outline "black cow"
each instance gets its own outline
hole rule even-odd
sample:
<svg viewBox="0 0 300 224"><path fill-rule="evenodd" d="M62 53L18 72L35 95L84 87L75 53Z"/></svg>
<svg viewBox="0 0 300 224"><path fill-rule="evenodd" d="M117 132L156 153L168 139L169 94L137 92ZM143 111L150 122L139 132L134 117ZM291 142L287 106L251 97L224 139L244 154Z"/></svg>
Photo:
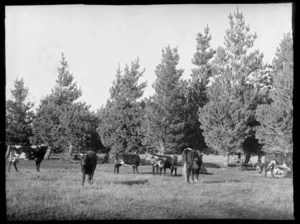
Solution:
<svg viewBox="0 0 300 224"><path fill-rule="evenodd" d="M187 148L183 150L182 154L183 172L183 173L185 177L185 182L189 183L189 178L191 171L192 173L192 180L194 180L194 176L196 175L196 181L198 181L198 179L202 163L202 155L200 155L199 151L191 149L192 148Z"/></svg>
<svg viewBox="0 0 300 224"><path fill-rule="evenodd" d="M38 146L8 146L7 153L6 151L6 156L9 157L9 162L8 171L10 172L11 165L13 164L15 168L15 169L18 173L17 164L21 159L27 160L35 160L36 164L36 168L39 173L40 169L40 165L43 159L47 159L50 155L51 151L51 149L45 145L42 145Z"/></svg>
<svg viewBox="0 0 300 224"><path fill-rule="evenodd" d="M80 160L82 175L82 185L84 185L86 175L88 175L88 182L92 185L94 172L97 164L97 156L96 152L92 151L87 151L84 153L79 153L81 162Z"/></svg>
<svg viewBox="0 0 300 224"><path fill-rule="evenodd" d="M119 173L119 167L122 165L130 165L133 167L133 171L135 174L135 170L138 174L138 168L140 161L140 159L139 155L135 154L130 154L120 153L122 154L117 154L115 158L114 173Z"/></svg>
<svg viewBox="0 0 300 224"><path fill-rule="evenodd" d="M170 175L172 175L174 169L175 173L175 177L177 174L177 155L173 154L175 155L168 156L160 155L155 155L153 156L154 162L152 160L153 174L155 174L155 169L157 174L159 170L160 172L160 176L162 172L162 169L164 169L164 174L166 174L166 169L170 169L171 171Z"/></svg>

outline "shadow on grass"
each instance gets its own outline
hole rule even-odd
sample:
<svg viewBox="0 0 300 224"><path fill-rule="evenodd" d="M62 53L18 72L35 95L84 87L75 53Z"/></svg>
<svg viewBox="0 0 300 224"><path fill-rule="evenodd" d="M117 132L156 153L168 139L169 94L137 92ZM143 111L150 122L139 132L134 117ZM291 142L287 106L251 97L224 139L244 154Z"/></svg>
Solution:
<svg viewBox="0 0 300 224"><path fill-rule="evenodd" d="M178 174L175 176L174 174L174 172L171 176L170 173L166 172L166 174L163 173L163 171L161 175L159 174L154 174L151 172L141 172L137 175L147 175L160 176L164 176L177 177L181 177L182 175L183 174Z"/></svg>
<svg viewBox="0 0 300 224"><path fill-rule="evenodd" d="M208 162L203 162L203 166L207 168L220 168L222 167L214 163Z"/></svg>
<svg viewBox="0 0 300 224"><path fill-rule="evenodd" d="M219 183L232 182L242 182L239 180L226 180L222 181L206 181L202 183Z"/></svg>
<svg viewBox="0 0 300 224"><path fill-rule="evenodd" d="M135 180L131 181L116 181L112 183L117 184L127 185L131 186L136 184L136 185L148 183L148 180Z"/></svg>

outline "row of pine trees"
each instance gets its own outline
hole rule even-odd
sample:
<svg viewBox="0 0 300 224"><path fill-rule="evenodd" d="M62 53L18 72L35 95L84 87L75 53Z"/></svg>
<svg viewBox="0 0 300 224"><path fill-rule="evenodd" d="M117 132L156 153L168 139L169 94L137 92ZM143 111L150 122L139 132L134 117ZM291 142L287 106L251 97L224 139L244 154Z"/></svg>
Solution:
<svg viewBox="0 0 300 224"><path fill-rule="evenodd" d="M285 34L278 48L271 64L263 64L263 53L252 48L257 37L246 24L242 13L238 11L229 15L229 26L225 31L224 46L214 49L209 45L212 38L208 26L204 28L204 32L197 34L196 51L191 61L194 67L188 80L182 79L183 69L178 68L179 58L178 48L167 47L163 49L160 63L155 68L156 79L152 85L155 93L146 99L143 95L148 83L139 81L146 69L140 68L140 62L138 58L122 69L118 67L110 92L110 99L96 112L90 112L90 106L78 100L82 93L69 70L67 62L63 54L58 71L56 84L49 95L42 99L35 113L31 110L34 105L26 100L29 90L25 87L23 79L15 80L15 88L11 91L12 99L6 101L6 144L46 144L68 157L74 152L89 150L98 150L112 153L125 152L141 153L145 152L168 153L181 153L184 147L189 146L200 151L227 155L234 152L244 152L249 157L254 154L261 155L262 152L285 152L293 151L293 40L290 33Z"/></svg>

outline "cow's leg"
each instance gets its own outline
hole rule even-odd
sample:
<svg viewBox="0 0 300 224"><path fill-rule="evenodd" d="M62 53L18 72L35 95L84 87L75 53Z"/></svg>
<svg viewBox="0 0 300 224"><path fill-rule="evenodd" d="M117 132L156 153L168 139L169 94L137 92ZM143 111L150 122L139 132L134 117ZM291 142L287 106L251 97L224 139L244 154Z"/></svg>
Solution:
<svg viewBox="0 0 300 224"><path fill-rule="evenodd" d="M175 172L175 176L177 176L177 168L176 167L174 168Z"/></svg>
<svg viewBox="0 0 300 224"><path fill-rule="evenodd" d="M196 177L195 181L198 182L200 170L200 168L194 172L196 172Z"/></svg>
<svg viewBox="0 0 300 224"><path fill-rule="evenodd" d="M131 166L133 167L133 172L134 174L136 170L136 166L135 165Z"/></svg>
<svg viewBox="0 0 300 224"><path fill-rule="evenodd" d="M17 165L17 161L14 161L13 164L15 168L16 172L18 172Z"/></svg>
<svg viewBox="0 0 300 224"><path fill-rule="evenodd" d="M164 166L164 175L166 175L166 168Z"/></svg>
<svg viewBox="0 0 300 224"><path fill-rule="evenodd" d="M186 182L189 183L189 178L191 170L192 169L187 169L186 174Z"/></svg>
<svg viewBox="0 0 300 224"><path fill-rule="evenodd" d="M84 184L86 176L85 172L82 172L82 186L84 186Z"/></svg>
<svg viewBox="0 0 300 224"><path fill-rule="evenodd" d="M136 172L139 173L138 170L138 166L136 166Z"/></svg>
<svg viewBox="0 0 300 224"><path fill-rule="evenodd" d="M271 174L273 178L275 178L274 171L274 166L271 170Z"/></svg>
<svg viewBox="0 0 300 224"><path fill-rule="evenodd" d="M194 181L195 170L193 169L191 170L192 174L192 181Z"/></svg>
<svg viewBox="0 0 300 224"><path fill-rule="evenodd" d="M117 164L115 165L114 174L116 171L118 175L119 172L119 168L121 165L120 164Z"/></svg>
<svg viewBox="0 0 300 224"><path fill-rule="evenodd" d="M8 167L8 172L10 172L11 166L13 162L9 162Z"/></svg>
<svg viewBox="0 0 300 224"><path fill-rule="evenodd" d="M40 165L41 161L40 160L36 160L36 168L39 173L40 171Z"/></svg>
<svg viewBox="0 0 300 224"><path fill-rule="evenodd" d="M89 177L88 175L89 179L89 183L92 184L93 180L93 176L94 172L90 173Z"/></svg>
<svg viewBox="0 0 300 224"><path fill-rule="evenodd" d="M170 174L171 176L173 172L173 168L171 168Z"/></svg>
<svg viewBox="0 0 300 224"><path fill-rule="evenodd" d="M267 165L268 166L267 162L264 166L265 172L265 177L267 177L267 171L268 173L267 167L268 169Z"/></svg>
<svg viewBox="0 0 300 224"><path fill-rule="evenodd" d="M160 169L160 176L162 172L162 168L158 168Z"/></svg>

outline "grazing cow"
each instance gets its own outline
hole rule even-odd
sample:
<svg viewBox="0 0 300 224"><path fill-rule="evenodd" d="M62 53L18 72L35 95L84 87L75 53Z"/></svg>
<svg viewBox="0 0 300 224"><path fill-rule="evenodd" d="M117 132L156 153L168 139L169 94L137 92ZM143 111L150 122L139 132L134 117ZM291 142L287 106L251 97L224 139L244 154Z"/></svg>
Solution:
<svg viewBox="0 0 300 224"><path fill-rule="evenodd" d="M271 172L272 177L283 177L288 173L286 172L291 171L289 167L288 168L284 162L283 165L279 166L277 166L275 160L272 160L268 165L267 172Z"/></svg>
<svg viewBox="0 0 300 224"><path fill-rule="evenodd" d="M279 165L283 165L281 164L285 163L286 157L283 153L266 153L265 156L265 162L264 166L265 170L265 177L267 177L268 167L268 166L272 160L274 160L276 165L278 166ZM289 157L290 159L290 154ZM289 163L290 165L290 160ZM262 170L261 171L262 173Z"/></svg>
<svg viewBox="0 0 300 224"><path fill-rule="evenodd" d="M47 159L50 155L51 151L51 149L45 145L35 146L10 146L9 144L6 155L9 157L9 162L8 171L10 172L11 165L13 164L15 168L15 169L18 173L17 164L21 159L26 160L35 160L36 164L36 168L39 173L40 169L40 165L43 159Z"/></svg>
<svg viewBox="0 0 300 224"><path fill-rule="evenodd" d="M172 175L174 169L175 173L174 173L176 177L177 175L177 155L173 154L175 155L166 156L162 155L155 155L153 156L154 162L152 162L153 170L153 174L155 174L155 167L158 174L158 171L160 171L160 176L162 172L162 169L164 169L164 174L166 174L166 169L170 169L171 171L170 175Z"/></svg>
<svg viewBox="0 0 300 224"><path fill-rule="evenodd" d="M140 162L140 158L139 155L135 154L129 154L121 153L116 155L114 169L114 173L119 173L119 167L122 165L130 165L134 168L133 169L134 174L136 170L136 173L138 173L138 167Z"/></svg>
<svg viewBox="0 0 300 224"><path fill-rule="evenodd" d="M183 169L183 173L185 177L185 182L189 183L189 178L191 171L192 173L192 179L194 182L194 177L196 174L196 181L198 181L199 174L201 169L202 161L202 155L200 155L199 151L194 150L190 148L187 148L183 150L182 155Z"/></svg>
<svg viewBox="0 0 300 224"><path fill-rule="evenodd" d="M92 185L94 172L97 164L97 156L96 152L92 151L87 151L84 153L79 153L81 162L82 180L82 185L84 185L86 175L88 175L88 182Z"/></svg>

